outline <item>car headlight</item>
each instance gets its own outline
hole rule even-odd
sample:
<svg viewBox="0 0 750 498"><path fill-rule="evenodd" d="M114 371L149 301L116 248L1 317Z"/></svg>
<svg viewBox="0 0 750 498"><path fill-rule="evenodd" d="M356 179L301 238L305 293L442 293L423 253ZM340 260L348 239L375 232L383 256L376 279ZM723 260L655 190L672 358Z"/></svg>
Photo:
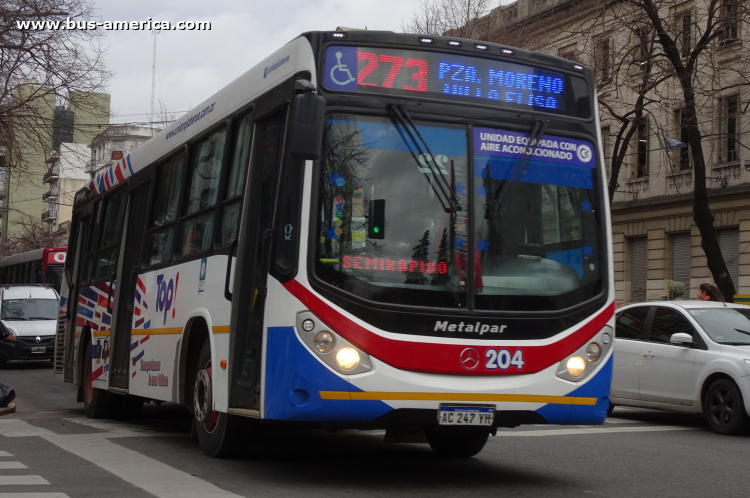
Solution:
<svg viewBox="0 0 750 498"><path fill-rule="evenodd" d="M745 359L744 361L748 366L749 368L750 366L750 359Z"/></svg>
<svg viewBox="0 0 750 498"><path fill-rule="evenodd" d="M12 328L6 326L7 329L9 334L8 337L10 339L17 340L18 338L17 332Z"/></svg>

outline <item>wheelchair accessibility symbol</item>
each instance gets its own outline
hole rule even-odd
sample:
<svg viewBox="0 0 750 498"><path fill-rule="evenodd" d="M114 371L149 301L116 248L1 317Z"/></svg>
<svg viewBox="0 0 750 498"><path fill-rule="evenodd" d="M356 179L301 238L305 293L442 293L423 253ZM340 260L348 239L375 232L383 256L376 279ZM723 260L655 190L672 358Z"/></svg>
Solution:
<svg viewBox="0 0 750 498"><path fill-rule="evenodd" d="M347 64L342 63L341 59L343 55L339 50L335 54L337 64L331 68L329 75L332 82L340 86L347 85L357 80L352 75Z"/></svg>

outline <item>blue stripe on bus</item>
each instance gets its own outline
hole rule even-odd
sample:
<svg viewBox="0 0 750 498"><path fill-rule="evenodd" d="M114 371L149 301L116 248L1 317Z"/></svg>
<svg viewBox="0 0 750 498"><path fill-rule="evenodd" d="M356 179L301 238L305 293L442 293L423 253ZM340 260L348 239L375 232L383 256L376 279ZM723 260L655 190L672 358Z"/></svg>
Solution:
<svg viewBox="0 0 750 498"><path fill-rule="evenodd" d="M79 306L78 309L78 314L82 316L86 317L90 319L93 319L94 314L93 310L88 309L81 306Z"/></svg>
<svg viewBox="0 0 750 498"><path fill-rule="evenodd" d="M98 302L98 295L92 288L88 287L83 287L80 292L81 295L86 298L95 302Z"/></svg>
<svg viewBox="0 0 750 498"><path fill-rule="evenodd" d="M131 175L131 177L134 173L131 165L129 153L126 157L126 159L127 165Z"/></svg>
<svg viewBox="0 0 750 498"><path fill-rule="evenodd" d="M267 335L266 364L266 376L264 396L264 418L270 420L349 422L367 421L374 420L393 409L381 401L357 401L353 403L349 400L322 400L319 391L362 391L331 371L313 356L312 352L297 338L293 327L269 327Z"/></svg>
<svg viewBox="0 0 750 498"><path fill-rule="evenodd" d="M335 120L329 120L330 124L345 124L358 128L361 132L361 144L366 148L380 149L411 152L419 153L420 150L402 127L386 122ZM440 154L465 157L467 149L467 137L465 129L459 129L425 126L419 126L419 130L431 152L436 155Z"/></svg>
<svg viewBox="0 0 750 498"><path fill-rule="evenodd" d="M613 355L594 377L586 380L585 384L566 395L572 397L593 397L599 399L594 406L576 405L548 404L536 411L550 424L581 424L590 425L603 424L606 418L608 409L610 405L609 395L613 369Z"/></svg>
<svg viewBox="0 0 750 498"><path fill-rule="evenodd" d="M531 161L520 180L521 182L539 184L556 185L592 190L595 170L591 168L540 161ZM476 178L486 178L486 169L489 165L491 180L506 180L510 178L518 163L518 159L483 156L475 156L474 167L474 174Z"/></svg>

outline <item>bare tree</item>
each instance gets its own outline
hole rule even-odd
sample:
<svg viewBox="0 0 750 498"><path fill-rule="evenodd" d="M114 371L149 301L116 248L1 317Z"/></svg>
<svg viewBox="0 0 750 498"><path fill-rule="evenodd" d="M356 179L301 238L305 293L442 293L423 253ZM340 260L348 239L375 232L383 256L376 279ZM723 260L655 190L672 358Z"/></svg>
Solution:
<svg viewBox="0 0 750 498"><path fill-rule="evenodd" d="M93 6L88 0L1 0L0 5L0 141L8 148L8 164L18 176L24 165L23 154L30 150L47 151L52 149L51 134L54 118L54 109L59 99L79 110L85 109L94 114L103 112L87 96L104 90L110 75L103 63L104 52L100 43L102 32L92 29L80 29L95 20Z"/></svg>
<svg viewBox="0 0 750 498"><path fill-rule="evenodd" d="M0 257L21 253L42 248L53 247L55 242L53 236L48 232L47 225L36 221L29 216L25 216L13 222L20 228L14 237L8 239L0 248Z"/></svg>
<svg viewBox="0 0 750 498"><path fill-rule="evenodd" d="M488 40L494 31L494 27L488 14L493 4L490 0L420 0L419 7L413 13L411 20L406 24L402 24L403 31L411 33L441 35L446 34L457 37L484 40Z"/></svg>

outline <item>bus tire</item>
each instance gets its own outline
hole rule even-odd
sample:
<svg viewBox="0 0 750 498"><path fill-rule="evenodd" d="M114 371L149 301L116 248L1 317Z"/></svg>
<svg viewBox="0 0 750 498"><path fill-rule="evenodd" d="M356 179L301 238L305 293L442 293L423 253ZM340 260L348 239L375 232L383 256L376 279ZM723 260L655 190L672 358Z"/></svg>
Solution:
<svg viewBox="0 0 750 498"><path fill-rule="evenodd" d="M113 407L112 396L108 391L101 389L97 389L93 387L92 356L91 348L87 342L84 356L83 377L81 386L83 397L85 413L88 418L101 418L105 417L111 413Z"/></svg>
<svg viewBox="0 0 750 498"><path fill-rule="evenodd" d="M236 456L241 446L240 441L240 420L234 416L212 410L212 371L210 343L207 338L199 356L194 384L193 407L193 422L199 443L202 450L207 456L218 458L226 458Z"/></svg>
<svg viewBox="0 0 750 498"><path fill-rule="evenodd" d="M489 436L489 432L446 432L438 431L434 430L425 430L425 434L428 442L433 451L441 457L456 458L468 458L476 455L484 448Z"/></svg>

